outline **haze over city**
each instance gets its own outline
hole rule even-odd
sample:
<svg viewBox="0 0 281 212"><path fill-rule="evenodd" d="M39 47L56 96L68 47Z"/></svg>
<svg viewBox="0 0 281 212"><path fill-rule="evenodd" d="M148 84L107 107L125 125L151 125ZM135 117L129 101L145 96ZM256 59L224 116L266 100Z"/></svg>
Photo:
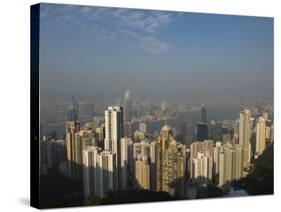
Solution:
<svg viewBox="0 0 281 212"><path fill-rule="evenodd" d="M186 13L98 7L47 4L41 7L40 40L40 89L42 102L59 98L66 99L73 95L79 97L87 97L110 100L121 96L127 88L131 90L134 95L150 99L159 98L177 98L181 99L229 97L273 99L273 18Z"/></svg>
<svg viewBox="0 0 281 212"><path fill-rule="evenodd" d="M236 16L147 10L48 4L40 4L40 127L40 200L43 207L52 207L176 200L273 194L273 157L274 135L273 80L273 19L264 17Z"/></svg>

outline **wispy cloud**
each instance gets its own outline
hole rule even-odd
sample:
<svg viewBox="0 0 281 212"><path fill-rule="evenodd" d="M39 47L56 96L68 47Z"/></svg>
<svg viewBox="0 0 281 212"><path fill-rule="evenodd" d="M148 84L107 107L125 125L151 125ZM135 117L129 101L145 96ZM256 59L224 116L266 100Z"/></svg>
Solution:
<svg viewBox="0 0 281 212"><path fill-rule="evenodd" d="M151 37L144 37L140 39L138 45L139 47L149 52L161 55L162 54L164 54L170 51L170 46L166 43L160 41L155 38Z"/></svg>
<svg viewBox="0 0 281 212"><path fill-rule="evenodd" d="M134 11L127 10L127 11L120 13L115 13L115 16L120 19L121 24L125 27L130 28L132 28L142 30L145 32L150 33L154 32L158 29L171 22L171 14L166 14L162 12L155 11L145 12L132 10Z"/></svg>
<svg viewBox="0 0 281 212"><path fill-rule="evenodd" d="M89 31L87 33L92 33L94 37L102 39L112 39L117 36L122 38L128 42L132 42L138 48L154 54L164 54L170 52L170 45L159 38L159 31L169 25L173 19L173 13L154 11L145 11L141 10L125 9L101 7L77 6L55 6L51 8L47 6L41 13L41 18L47 20L50 18L57 24L63 27L74 27Z"/></svg>
<svg viewBox="0 0 281 212"><path fill-rule="evenodd" d="M163 42L156 38L152 36L148 35L141 34L136 32L125 29L123 29L122 32L127 37L132 39L135 41L136 45L137 48L142 49L148 52L160 55L167 53L170 51L170 45L167 43Z"/></svg>

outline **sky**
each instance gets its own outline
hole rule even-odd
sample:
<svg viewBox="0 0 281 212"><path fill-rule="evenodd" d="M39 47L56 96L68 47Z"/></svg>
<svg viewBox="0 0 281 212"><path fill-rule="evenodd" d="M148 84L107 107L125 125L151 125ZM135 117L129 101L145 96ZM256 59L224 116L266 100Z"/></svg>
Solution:
<svg viewBox="0 0 281 212"><path fill-rule="evenodd" d="M73 95L77 97L92 97L96 99L111 99L124 94L124 90L131 90L133 95L148 98L190 98L197 97L208 98L219 97L272 98L273 94L273 18L242 16L236 16L180 12L174 12L132 9L69 5L51 4L41 4L40 11L40 90L41 100L49 100L61 98L69 98Z"/></svg>

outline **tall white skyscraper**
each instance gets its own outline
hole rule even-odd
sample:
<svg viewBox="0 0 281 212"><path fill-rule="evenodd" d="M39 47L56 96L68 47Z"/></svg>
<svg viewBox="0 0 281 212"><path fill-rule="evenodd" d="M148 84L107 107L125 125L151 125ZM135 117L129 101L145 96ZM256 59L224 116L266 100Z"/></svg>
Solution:
<svg viewBox="0 0 281 212"><path fill-rule="evenodd" d="M114 191L118 190L118 186L116 164L116 154L109 151L104 151L97 155L97 165L96 174L97 172L98 185L100 193L99 196L103 198L104 197L105 197L107 192L110 191Z"/></svg>
<svg viewBox="0 0 281 212"><path fill-rule="evenodd" d="M258 156L262 154L265 148L266 136L266 125L265 121L266 121L263 117L259 117L256 128L256 156Z"/></svg>
<svg viewBox="0 0 281 212"><path fill-rule="evenodd" d="M208 153L209 152L198 152L197 157L192 160L193 171L193 175L192 177L193 181L202 184L206 184L212 180L213 159Z"/></svg>
<svg viewBox="0 0 281 212"><path fill-rule="evenodd" d="M192 159L197 158L198 154L198 152L208 152L209 154L213 154L213 150L214 142L213 140L206 140L202 142L195 142L190 145L190 165L189 163L190 169L190 178L192 178L193 174L193 170Z"/></svg>
<svg viewBox="0 0 281 212"><path fill-rule="evenodd" d="M226 144L221 148L219 156L219 185L220 187L230 183L235 180L239 180L242 176L242 150L241 146L237 145Z"/></svg>
<svg viewBox="0 0 281 212"><path fill-rule="evenodd" d="M236 146L233 146L233 155L232 159L233 157L232 168L232 179L235 180L239 180L242 176L242 147L238 145L234 145Z"/></svg>
<svg viewBox="0 0 281 212"><path fill-rule="evenodd" d="M132 141L131 139L126 137L121 139L121 188L122 190L126 190L127 188L127 183L128 169L128 165L129 159L132 160L134 160L133 159L131 155L132 154L129 149L132 145ZM130 153L130 156L129 154Z"/></svg>
<svg viewBox="0 0 281 212"><path fill-rule="evenodd" d="M122 108L118 106L109 106L107 110L105 112L105 149L110 151L118 153L118 150L120 150L120 140L123 136L123 125L122 112Z"/></svg>
<svg viewBox="0 0 281 212"><path fill-rule="evenodd" d="M117 184L116 160L116 154L109 151L102 151L100 148L92 146L83 151L83 175L84 193L84 197L93 196L105 197L108 191L116 191L118 187Z"/></svg>
<svg viewBox="0 0 281 212"><path fill-rule="evenodd" d="M89 147L85 150L83 150L83 180L84 192L84 196L87 197L91 195L97 195L101 192L98 189L98 180L96 175L97 167L97 154L101 152L101 149L97 147L92 146L90 147Z"/></svg>
<svg viewBox="0 0 281 212"><path fill-rule="evenodd" d="M213 154L214 165L213 170L213 174L215 175L219 173L219 166L220 156L220 152L222 148L222 143L220 142L216 142L216 144L213 150L214 151Z"/></svg>
<svg viewBox="0 0 281 212"><path fill-rule="evenodd" d="M239 123L239 144L242 148L242 160L243 168L249 168L251 158L251 154L252 152L250 140L251 134L251 111L248 109L244 109L244 110L240 112ZM247 174L244 171L243 175Z"/></svg>
<svg viewBox="0 0 281 212"><path fill-rule="evenodd" d="M118 106L109 106L107 110L105 112L105 150L110 151L116 154L117 160L116 159L116 164L118 175L117 174L118 178L119 186L121 183L121 168L120 170L121 162L121 139L123 136L123 116L122 107Z"/></svg>

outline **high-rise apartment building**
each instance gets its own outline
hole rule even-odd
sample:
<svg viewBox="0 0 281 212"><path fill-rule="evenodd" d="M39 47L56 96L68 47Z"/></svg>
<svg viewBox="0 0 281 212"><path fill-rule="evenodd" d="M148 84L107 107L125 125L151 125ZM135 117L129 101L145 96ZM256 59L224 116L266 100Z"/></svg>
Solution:
<svg viewBox="0 0 281 212"><path fill-rule="evenodd" d="M117 178L118 171L116 165L117 158L115 153L106 150L97 155L97 175L99 180L99 184L101 192L101 197L105 197L107 192L110 191L116 191L119 189L118 176Z"/></svg>
<svg viewBox="0 0 281 212"><path fill-rule="evenodd" d="M141 148L141 154L148 157L149 159L150 155L150 144L147 140L143 140L140 142Z"/></svg>
<svg viewBox="0 0 281 212"><path fill-rule="evenodd" d="M219 168L220 154L222 147L222 143L220 142L216 142L215 146L213 150L213 175L217 175L219 172Z"/></svg>
<svg viewBox="0 0 281 212"><path fill-rule="evenodd" d="M266 140L266 121L263 117L259 117L258 120L256 127L256 149L255 156L257 156L257 157L262 154L265 148Z"/></svg>
<svg viewBox="0 0 281 212"><path fill-rule="evenodd" d="M84 193L84 197L94 196L97 195L101 196L101 192L100 188L98 184L97 169L97 155L102 151L101 148L100 148L92 146L90 147L89 147L85 150L83 150L83 183Z"/></svg>
<svg viewBox="0 0 281 212"><path fill-rule="evenodd" d="M238 145L225 144L220 150L219 159L219 186L223 186L227 185L236 180L239 180L242 176L242 147Z"/></svg>
<svg viewBox="0 0 281 212"><path fill-rule="evenodd" d="M72 178L77 179L81 179L82 177L82 154L83 150L87 149L87 147L92 146L96 144L95 136L90 127L86 125L78 131L74 133L72 143L72 147L71 158L72 158L71 162L72 174Z"/></svg>
<svg viewBox="0 0 281 212"><path fill-rule="evenodd" d="M135 177L137 182L137 186L140 188L148 190L150 190L150 166L148 161L148 157L144 155L140 154L139 154L137 159L135 163Z"/></svg>
<svg viewBox="0 0 281 212"><path fill-rule="evenodd" d="M96 141L98 146L103 148L104 149L105 144L104 146L105 132L105 126L103 123L100 127L94 128L95 130L95 135Z"/></svg>
<svg viewBox="0 0 281 212"><path fill-rule="evenodd" d="M251 136L251 111L248 109L244 109L244 110L240 112L239 121L239 144L242 148L242 159L243 169L248 169L250 164L252 151L250 140ZM247 172L243 172L244 177L246 173Z"/></svg>
<svg viewBox="0 0 281 212"><path fill-rule="evenodd" d="M116 161L116 165L118 173L118 180L120 186L121 184L121 168L120 170L121 162L121 139L123 136L123 116L122 107L118 106L109 106L107 110L105 112L105 150L110 151L116 154L117 159Z"/></svg>
<svg viewBox="0 0 281 212"><path fill-rule="evenodd" d="M190 145L190 177L191 179L193 175L193 171L192 160L198 156L198 152L209 152L207 153L212 154L213 152L213 148L214 144L213 140L206 140L202 142L195 142Z"/></svg>
<svg viewBox="0 0 281 212"><path fill-rule="evenodd" d="M83 151L83 173L84 195L85 197L92 196L98 196L102 198L106 197L106 193L110 191L116 191L118 187L117 182L116 159L116 154L109 151L102 151L101 148L91 146L84 150Z"/></svg>
<svg viewBox="0 0 281 212"><path fill-rule="evenodd" d="M130 138L124 137L126 138L121 138L121 164L120 168L121 173L121 177L120 181L121 181L120 189L122 190L126 190L127 188L127 179L129 166L129 159L131 160L133 159L131 155L132 154L129 149L132 143L132 141Z"/></svg>
<svg viewBox="0 0 281 212"><path fill-rule="evenodd" d="M77 178L76 166L74 161L75 161L74 157L75 153L75 135L80 129L80 123L76 121L67 121L65 125L66 146L67 155L68 167L68 174L67 174L69 178Z"/></svg>
<svg viewBox="0 0 281 212"><path fill-rule="evenodd" d="M133 145L133 158L136 160L138 156L138 154L141 154L142 146L141 148L141 143L139 142L135 143Z"/></svg>
<svg viewBox="0 0 281 212"><path fill-rule="evenodd" d="M238 145L232 145L233 153L232 151L233 156L232 167L232 179L236 181L242 178L242 147Z"/></svg>
<svg viewBox="0 0 281 212"><path fill-rule="evenodd" d="M105 149L116 153L120 152L120 140L123 136L123 115L122 108L118 106L109 106L107 110L105 112Z"/></svg>
<svg viewBox="0 0 281 212"><path fill-rule="evenodd" d="M157 145L158 143L157 152L157 191L162 191L169 192L171 186L176 187L176 189L183 187L185 170L185 148L181 148L186 145L182 145L179 147L176 141L172 135L172 128L165 124L161 130L158 138Z"/></svg>
<svg viewBox="0 0 281 212"><path fill-rule="evenodd" d="M134 159L137 159L139 153L140 154L141 154L148 157L151 155L149 155L150 153L150 144L148 140L143 140L139 142L133 144L134 148L134 150L132 151L134 151L133 155Z"/></svg>
<svg viewBox="0 0 281 212"><path fill-rule="evenodd" d="M213 159L211 155L210 155L208 151L204 152L199 152L197 153L197 157L192 159L192 168L193 170L192 175L192 181L200 184L207 184L211 182L212 180L213 172L212 174L213 168Z"/></svg>
<svg viewBox="0 0 281 212"><path fill-rule="evenodd" d="M67 160L72 160L71 154L72 150L72 143L74 139L74 133L80 130L80 126L79 122L69 121L67 121L65 125L66 144L67 146Z"/></svg>

